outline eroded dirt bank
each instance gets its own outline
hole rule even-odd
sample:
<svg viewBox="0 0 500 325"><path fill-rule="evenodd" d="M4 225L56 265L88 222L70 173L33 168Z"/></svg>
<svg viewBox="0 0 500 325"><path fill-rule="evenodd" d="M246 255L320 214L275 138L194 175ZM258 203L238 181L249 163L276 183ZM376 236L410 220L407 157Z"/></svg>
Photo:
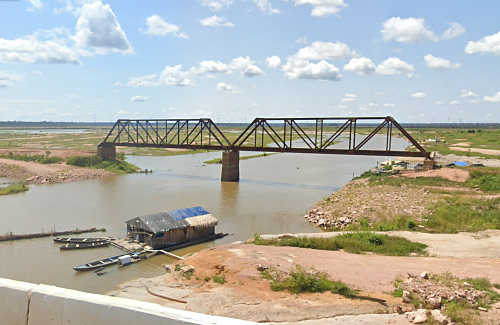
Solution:
<svg viewBox="0 0 500 325"><path fill-rule="evenodd" d="M396 277L408 274L419 275L424 271L434 273L451 272L460 277L488 277L493 282L500 283L500 258L410 257L395 257L372 255L360 255L337 251L325 251L286 247L257 246L252 244L235 244L220 246L199 252L178 264L194 266L194 273L188 280L179 272L174 272L175 265L169 266L171 273L152 279L142 279L123 285L122 289L112 295L152 302L175 308L260 322L297 322L309 320L323 320L343 315L394 314L399 307L405 311L413 308L390 294L394 288L392 282ZM271 292L269 281L262 279L259 269L267 267L286 271L293 270L296 265L327 272L332 279L342 280L352 287L362 290L361 295L372 299L350 299L330 293L296 295L285 292ZM147 294L146 287L155 292L170 297L185 300L187 304L176 303ZM408 324L408 320L400 315L392 315L390 322L396 324ZM227 282L223 284L214 283L212 279L215 275L224 276ZM360 320L355 317L345 324L357 324ZM385 324L388 316L382 316L380 321ZM493 313L500 310L494 309Z"/></svg>

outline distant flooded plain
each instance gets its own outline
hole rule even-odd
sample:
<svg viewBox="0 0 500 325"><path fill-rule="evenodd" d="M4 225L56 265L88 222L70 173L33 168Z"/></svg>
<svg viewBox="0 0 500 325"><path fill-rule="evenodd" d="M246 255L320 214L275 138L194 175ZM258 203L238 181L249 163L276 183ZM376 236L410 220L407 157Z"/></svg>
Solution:
<svg viewBox="0 0 500 325"><path fill-rule="evenodd" d="M24 193L0 197L0 233L22 234L90 228L94 227L107 229L105 233L94 233L87 236L107 236L124 238L126 234L126 221L138 216L201 205L220 221L215 231L231 234L225 238L173 252L178 255L184 255L209 247L252 238L255 233L317 232L321 230L310 224L303 218L310 206L337 190L350 180L388 157L299 154L280 154L240 161L240 182L220 182L221 165L205 165L204 161L221 157L221 151L189 155L162 157L128 156L128 161L144 169L155 170L150 174L132 174L108 177L101 179L49 185L30 185L30 190ZM178 263L175 259L165 256L158 256L130 266L108 268L106 274L99 276L92 272L75 272L72 267L123 253L114 247L62 252L50 237L0 243L0 277L36 283L42 283L94 293L105 293L117 289L120 284L141 277L151 277L164 274L163 264ZM393 139L392 150L402 150L408 144L402 139ZM384 138L373 140L381 142L378 148L383 147ZM0 177L0 183L9 181Z"/></svg>

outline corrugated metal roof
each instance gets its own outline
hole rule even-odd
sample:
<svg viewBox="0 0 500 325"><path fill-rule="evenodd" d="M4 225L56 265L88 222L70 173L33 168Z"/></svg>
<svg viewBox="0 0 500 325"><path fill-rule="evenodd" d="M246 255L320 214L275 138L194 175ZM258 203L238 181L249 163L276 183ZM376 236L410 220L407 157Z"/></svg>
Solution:
<svg viewBox="0 0 500 325"><path fill-rule="evenodd" d="M155 234L165 232L171 230L189 228L190 224L184 219L208 214L210 213L201 207L194 207L192 208L180 209L167 212L163 212L137 217L126 222L129 225L139 228L143 228L147 231Z"/></svg>

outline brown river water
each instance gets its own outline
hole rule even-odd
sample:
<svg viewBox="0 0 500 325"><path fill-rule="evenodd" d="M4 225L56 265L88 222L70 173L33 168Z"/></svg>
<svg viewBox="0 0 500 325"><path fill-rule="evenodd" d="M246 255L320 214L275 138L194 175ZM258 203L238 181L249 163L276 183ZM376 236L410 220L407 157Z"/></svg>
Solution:
<svg viewBox="0 0 500 325"><path fill-rule="evenodd" d="M222 156L220 152L210 152L191 155L160 157L131 156L126 160L141 167L154 170L153 174L131 174L62 184L42 185L30 185L30 190L25 193L0 197L0 234L11 232L15 234L37 233L54 230L58 231L96 227L106 229L106 233L94 233L87 236L107 236L123 238L126 234L126 221L137 216L201 205L219 220L216 231L231 234L225 238L172 252L181 256L209 247L252 238L254 233L265 234L296 232L317 232L321 230L310 224L303 218L310 206L339 189L351 179L388 158L382 157L302 154L280 154L240 161L240 182L220 182L221 165L206 165L202 162ZM93 272L75 272L71 267L121 254L120 250L114 247L99 248L91 250L61 251L51 238L42 238L0 243L0 277L36 283L41 283L95 293L106 293L116 289L124 282L143 277L152 277L164 274L163 264L178 263L175 259L165 256L158 256L127 267L110 267L104 275L98 276ZM403 139L393 139L392 148L401 151L407 144Z"/></svg>

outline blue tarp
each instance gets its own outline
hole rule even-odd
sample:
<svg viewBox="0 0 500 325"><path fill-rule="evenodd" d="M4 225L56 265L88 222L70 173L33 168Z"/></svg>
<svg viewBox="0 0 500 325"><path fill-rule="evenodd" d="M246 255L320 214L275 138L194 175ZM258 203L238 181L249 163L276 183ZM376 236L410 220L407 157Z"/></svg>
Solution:
<svg viewBox="0 0 500 325"><path fill-rule="evenodd" d="M460 161L458 162L454 162L453 164L460 167L463 167L468 165L468 163L464 162L460 162Z"/></svg>
<svg viewBox="0 0 500 325"><path fill-rule="evenodd" d="M200 206L196 207L182 209L170 211L167 212L173 219L177 221L192 217L200 216L209 214L210 213Z"/></svg>

